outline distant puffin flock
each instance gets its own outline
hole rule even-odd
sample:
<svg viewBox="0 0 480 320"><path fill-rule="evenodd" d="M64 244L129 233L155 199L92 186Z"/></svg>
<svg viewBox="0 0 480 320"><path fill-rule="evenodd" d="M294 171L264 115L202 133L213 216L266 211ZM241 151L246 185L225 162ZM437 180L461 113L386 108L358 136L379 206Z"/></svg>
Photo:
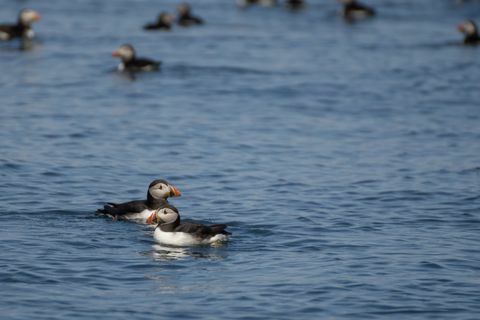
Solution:
<svg viewBox="0 0 480 320"><path fill-rule="evenodd" d="M204 244L212 244L227 241L230 233L225 230L227 226L223 224L205 225L193 222L181 221L179 211L166 200L170 197L180 197L180 191L166 180L159 179L154 181L148 186L147 199L120 203L108 203L101 209L97 210L98 214L106 215L114 219L133 220L137 222L156 226L154 233L155 240L166 245L184 246ZM161 11L156 20L143 26L144 30L150 31L154 30L169 31L175 22L180 26L185 27L196 25L202 25L204 21L193 14L190 5L185 2L177 6L177 16ZM16 24L0 24L0 40L6 41L16 39L28 40L34 38L33 23L40 20L40 14L30 9L24 9L19 12ZM137 57L134 47L129 44L124 44L113 52L112 56L122 60L118 66L118 72L128 72L155 71L160 69L161 62ZM337 0L342 6L341 15L346 21L351 22L376 16L376 10L355 0ZM467 20L458 25L458 30L464 34L463 44L468 45L480 45L480 38L476 23L471 20ZM244 7L256 5L267 6L273 6L278 4L278 0L237 0L237 5ZM284 5L288 8L294 10L302 9L306 4L304 0L285 0Z"/></svg>
<svg viewBox="0 0 480 320"><path fill-rule="evenodd" d="M176 16L166 12L160 12L155 21L144 25L143 29L147 31L152 31L156 30L165 31L171 30L175 21L179 26L186 27L197 25L201 25L205 22L201 18L193 14L191 7L188 3L182 3L177 6L177 12ZM31 24L40 20L40 15L36 11L29 9L24 9L19 12L16 24L0 24L0 40L6 41L18 38L23 39L33 39L34 33ZM160 69L161 62L149 59L137 57L134 47L129 44L124 44L112 53L112 56L119 58L121 61L117 69L122 72L156 71ZM342 6L340 14L346 21L351 22L373 17L377 14L375 9L356 0L337 0ZM464 38L463 43L467 45L476 45L480 44L480 38L477 25L473 20L467 20L458 25L458 30L464 34ZM268 7L277 5L279 0L236 0L238 7L247 7L256 5ZM284 0L284 6L292 10L298 10L304 8L307 3L303 0ZM464 2L467 0L456 0L458 3Z"/></svg>

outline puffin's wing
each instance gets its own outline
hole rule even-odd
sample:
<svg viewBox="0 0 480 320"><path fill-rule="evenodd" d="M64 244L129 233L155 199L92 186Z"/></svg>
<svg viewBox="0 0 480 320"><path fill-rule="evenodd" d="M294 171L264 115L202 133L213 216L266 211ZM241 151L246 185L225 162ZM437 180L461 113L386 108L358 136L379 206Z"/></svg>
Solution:
<svg viewBox="0 0 480 320"><path fill-rule="evenodd" d="M202 24L204 23L203 19L200 18L195 16L192 16L191 18L195 24Z"/></svg>
<svg viewBox="0 0 480 320"><path fill-rule="evenodd" d="M149 23L143 26L144 31L145 30L153 30L158 29L158 25L154 23Z"/></svg>
<svg viewBox="0 0 480 320"><path fill-rule="evenodd" d="M227 226L223 224L218 224L210 226L207 226L195 223L189 222L184 222L178 226L175 230L177 232L183 232L193 234L201 238L204 238L217 235L218 234L227 234L225 235L231 234L224 230Z"/></svg>
<svg viewBox="0 0 480 320"><path fill-rule="evenodd" d="M137 201L132 201L124 203L118 204L113 203L109 203L105 205L103 209L98 209L97 212L98 213L110 215L117 217L122 216L126 214L142 212L148 208L146 201L141 200Z"/></svg>
<svg viewBox="0 0 480 320"><path fill-rule="evenodd" d="M184 222L177 226L174 231L177 232L182 232L191 234L195 234L202 230L205 226L202 225L197 223L189 222Z"/></svg>
<svg viewBox="0 0 480 320"><path fill-rule="evenodd" d="M155 70L159 68L161 64L161 62L143 58L140 58L135 60L135 64L134 67L140 69L148 69Z"/></svg>
<svg viewBox="0 0 480 320"><path fill-rule="evenodd" d="M355 10L363 11L370 15L375 15L375 10L371 7L364 4L359 3L355 3L352 9Z"/></svg>
<svg viewBox="0 0 480 320"><path fill-rule="evenodd" d="M225 230L227 227L227 225L223 224L214 224L216 225L211 225L210 228L214 234L221 234L230 235L231 233Z"/></svg>

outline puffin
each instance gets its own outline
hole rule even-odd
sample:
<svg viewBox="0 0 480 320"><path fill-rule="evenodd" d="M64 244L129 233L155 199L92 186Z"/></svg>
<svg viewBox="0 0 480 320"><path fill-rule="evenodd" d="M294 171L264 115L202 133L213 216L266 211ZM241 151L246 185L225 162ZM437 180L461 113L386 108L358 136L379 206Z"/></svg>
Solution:
<svg viewBox="0 0 480 320"><path fill-rule="evenodd" d="M246 7L252 5L260 5L266 7L271 7L276 5L277 4L277 0L237 0L236 2L239 7Z"/></svg>
<svg viewBox="0 0 480 320"><path fill-rule="evenodd" d="M136 55L135 50L132 45L128 44L124 44L116 50L112 52L112 56L120 58L121 62L118 66L118 71L128 71L132 72L141 71L155 71L160 69L161 62L143 58L137 58Z"/></svg>
<svg viewBox="0 0 480 320"><path fill-rule="evenodd" d="M136 200L123 203L107 203L103 209L98 209L97 214L104 214L110 216L115 220L119 219L124 220L135 220L144 223L148 223L147 220L155 210L169 206L173 208L167 201L167 197L177 197L181 196L180 191L174 186L164 179L158 179L151 182L148 188L146 200Z"/></svg>
<svg viewBox="0 0 480 320"><path fill-rule="evenodd" d="M161 12L158 16L156 22L144 25L143 29L146 30L162 30L167 31L171 29L174 18L170 14L165 12Z"/></svg>
<svg viewBox="0 0 480 320"><path fill-rule="evenodd" d="M340 0L338 1L344 4L344 6L342 12L343 17L348 20L354 20L374 16L376 13L374 9L355 0Z"/></svg>
<svg viewBox="0 0 480 320"><path fill-rule="evenodd" d="M32 23L40 20L40 15L36 11L29 9L22 9L19 13L17 23L12 25L4 24L0 25L0 40L11 40L16 38L31 39L34 37L34 32L31 26Z"/></svg>
<svg viewBox="0 0 480 320"><path fill-rule="evenodd" d="M303 0L287 0L285 4L288 9L294 10L298 10L304 7L305 3Z"/></svg>
<svg viewBox="0 0 480 320"><path fill-rule="evenodd" d="M183 246L200 245L215 244L228 241L228 236L232 234L224 229L228 227L224 224L204 225L199 223L189 222L182 222L178 211L174 206L167 205L162 208L155 210L147 220L150 223L158 223L153 236L156 241L162 244L176 246Z"/></svg>
<svg viewBox="0 0 480 320"><path fill-rule="evenodd" d="M191 13L191 9L190 5L186 3L181 4L177 6L177 11L178 15L177 22L180 26L184 26L185 27L193 25L199 25L203 24L203 20L200 18L192 15Z"/></svg>
<svg viewBox="0 0 480 320"><path fill-rule="evenodd" d="M478 32L478 28L476 24L473 20L468 20L458 25L458 30L465 35L464 40L464 44L471 45L476 45L480 44L480 37Z"/></svg>

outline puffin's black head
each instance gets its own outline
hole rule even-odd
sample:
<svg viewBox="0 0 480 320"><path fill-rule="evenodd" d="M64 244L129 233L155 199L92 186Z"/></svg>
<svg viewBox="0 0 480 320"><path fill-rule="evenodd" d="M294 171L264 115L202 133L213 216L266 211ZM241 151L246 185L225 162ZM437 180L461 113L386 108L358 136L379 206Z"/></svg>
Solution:
<svg viewBox="0 0 480 320"><path fill-rule="evenodd" d="M127 62L133 60L135 57L135 51L132 45L128 44L123 44L123 45L118 48L118 49L112 52L112 56L115 57L119 57L122 61Z"/></svg>
<svg viewBox="0 0 480 320"><path fill-rule="evenodd" d="M29 9L23 9L19 12L18 19L18 23L24 26L30 26L32 22L38 21L40 20L40 16L39 13L33 10Z"/></svg>
<svg viewBox="0 0 480 320"><path fill-rule="evenodd" d="M179 213L177 209L173 206L169 204L167 204L161 208L156 210L147 218L146 222L149 224L165 224L172 223L178 220L179 222L180 218Z"/></svg>
<svg viewBox="0 0 480 320"><path fill-rule="evenodd" d="M468 36L470 36L478 34L478 28L476 24L473 20L468 20L458 25L458 30L464 34Z"/></svg>
<svg viewBox="0 0 480 320"><path fill-rule="evenodd" d="M174 186L167 181L163 179L157 179L150 183L148 190L148 194L155 199L166 199L169 197L179 197L181 194L179 190Z"/></svg>

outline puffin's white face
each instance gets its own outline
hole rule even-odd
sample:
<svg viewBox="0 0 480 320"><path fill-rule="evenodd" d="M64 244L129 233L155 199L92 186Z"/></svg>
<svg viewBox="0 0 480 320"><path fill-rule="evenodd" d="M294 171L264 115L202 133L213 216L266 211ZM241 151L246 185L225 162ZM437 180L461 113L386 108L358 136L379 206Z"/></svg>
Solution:
<svg viewBox="0 0 480 320"><path fill-rule="evenodd" d="M133 58L135 54L134 50L131 46L127 45L122 45L122 46L113 52L112 51L112 56L114 57L118 57L124 61L128 61L132 59Z"/></svg>
<svg viewBox="0 0 480 320"><path fill-rule="evenodd" d="M178 213L173 210L169 208L164 208L156 211L156 222L159 223L163 224L166 223L171 223L177 220L178 216Z"/></svg>
<svg viewBox="0 0 480 320"><path fill-rule="evenodd" d="M181 195L180 191L174 186L167 184L161 182L154 185L149 188L149 192L152 196L153 198L158 199L165 199L169 197L177 197Z"/></svg>
<svg viewBox="0 0 480 320"><path fill-rule="evenodd" d="M33 22L40 20L40 16L36 11L28 9L24 9L20 14L20 18L21 22L25 25L29 25Z"/></svg>
<svg viewBox="0 0 480 320"><path fill-rule="evenodd" d="M461 23L458 27L459 31L463 33L468 35L472 35L476 33L476 29L475 25L471 22L469 21L468 21Z"/></svg>
<svg viewBox="0 0 480 320"><path fill-rule="evenodd" d="M190 12L190 6L187 4L181 4L177 6L177 10L178 14L182 15L187 14Z"/></svg>
<svg viewBox="0 0 480 320"><path fill-rule="evenodd" d="M167 13L163 13L159 15L158 20L166 24L170 24L174 21L174 17L171 15Z"/></svg>

